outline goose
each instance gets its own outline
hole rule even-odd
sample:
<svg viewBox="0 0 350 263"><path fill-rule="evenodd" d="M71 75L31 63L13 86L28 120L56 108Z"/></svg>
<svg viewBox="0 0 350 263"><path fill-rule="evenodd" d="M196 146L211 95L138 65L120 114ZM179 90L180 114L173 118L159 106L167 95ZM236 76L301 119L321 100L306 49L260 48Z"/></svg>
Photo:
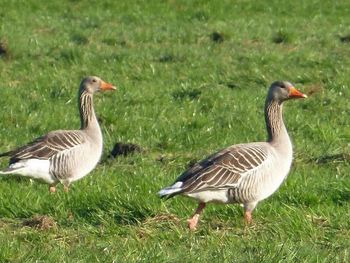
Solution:
<svg viewBox="0 0 350 263"><path fill-rule="evenodd" d="M0 154L0 157L8 156L10 158L8 167L4 169L0 170L0 174L15 174L27 177L41 181L49 185L49 191L53 192L57 191L55 187L58 183L62 183L66 192L71 182L80 179L92 171L97 164L101 156L103 143L102 134L95 113L93 106L93 93L100 91L113 90L117 89L112 85L95 76L89 76L82 79L78 93L78 105L80 113L80 121L81 125L79 130L60 130L52 131L19 148Z"/></svg>
<svg viewBox="0 0 350 263"><path fill-rule="evenodd" d="M158 193L161 197L170 198L176 195L181 195L192 198L198 201L198 205L192 217L187 220L188 227L191 231L196 229L200 214L208 202L227 204L234 203L238 203L242 205L244 209L244 220L246 224L251 223L252 217L252 212L258 203L273 194L279 187L287 175L291 167L293 151L292 144L283 121L282 114L282 110L283 102L290 99L301 98L306 98L307 96L296 89L290 82L284 81L275 81L271 85L268 91L265 104L265 120L267 132L267 141L233 145L223 149L213 154L207 158L199 162L181 174L171 186L161 189Z"/></svg>

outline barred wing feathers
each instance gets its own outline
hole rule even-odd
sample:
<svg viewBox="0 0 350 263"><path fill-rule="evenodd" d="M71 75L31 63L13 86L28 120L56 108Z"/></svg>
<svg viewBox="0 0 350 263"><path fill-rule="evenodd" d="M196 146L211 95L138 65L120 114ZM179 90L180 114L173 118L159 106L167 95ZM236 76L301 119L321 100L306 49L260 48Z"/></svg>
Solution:
<svg viewBox="0 0 350 263"><path fill-rule="evenodd" d="M265 143L255 143L251 144L242 144L231 146L220 151L199 162L179 176L178 178L172 186L165 188L158 193L162 196L166 196L169 198L177 194L185 193L186 194L215 189L222 189L235 187L242 178L265 165L269 162L267 146Z"/></svg>
<svg viewBox="0 0 350 263"><path fill-rule="evenodd" d="M60 153L68 151L84 143L86 140L82 133L78 130L74 131L57 131L51 132L43 136L36 139L30 143L14 150L6 153L1 154L1 156L10 156L10 164L15 163L21 160L34 158L39 159L47 160Z"/></svg>

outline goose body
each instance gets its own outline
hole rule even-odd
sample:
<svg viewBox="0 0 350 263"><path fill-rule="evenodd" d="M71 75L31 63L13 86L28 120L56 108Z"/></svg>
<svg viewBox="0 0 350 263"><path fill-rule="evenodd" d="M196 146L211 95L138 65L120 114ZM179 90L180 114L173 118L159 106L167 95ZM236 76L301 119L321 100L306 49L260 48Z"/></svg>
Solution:
<svg viewBox="0 0 350 263"><path fill-rule="evenodd" d="M183 191L186 196L192 197L204 203L211 202L227 204L240 202L239 203L260 201L266 198L276 191L287 175L291 164L291 156L292 152L291 147L287 156L278 166L276 159L278 154L274 149L269 147L266 143L253 143L249 144L243 144L231 146L217 153L203 162L198 164L184 174L184 177L178 180L175 187L166 188L165 192L171 189L175 189L174 193ZM184 178L190 175L191 179ZM192 175L197 173L197 177Z"/></svg>
<svg viewBox="0 0 350 263"><path fill-rule="evenodd" d="M307 96L298 91L288 82L282 82L278 81L273 83L270 88L267 97L265 105L265 118L268 135L268 141L233 145L218 152L199 162L179 176L174 184L159 191L159 196L169 198L179 194L193 198L197 200L199 204L193 216L188 221L188 225L190 229L195 229L198 221L199 215L202 211L208 202L228 204L233 203L239 203L243 204L245 213L244 214L246 222L251 222L251 213L259 201L263 200L273 194L279 187L288 174L292 161L293 151L291 142L282 118L282 104L285 100L293 98L302 98Z"/></svg>
<svg viewBox="0 0 350 263"><path fill-rule="evenodd" d="M94 111L92 98L94 93L98 91L111 90L115 89L112 85L101 80L100 78L92 76L84 78L81 83L78 94L78 104L80 112L81 126L80 130L59 130L50 132L43 136L36 139L28 144L11 151L0 154L0 156L9 156L10 158L8 167L0 171L0 174L17 174L39 180L50 185L49 190L53 192L57 183L62 183L67 191L70 183L80 179L92 171L97 164L101 156L103 143L101 131Z"/></svg>

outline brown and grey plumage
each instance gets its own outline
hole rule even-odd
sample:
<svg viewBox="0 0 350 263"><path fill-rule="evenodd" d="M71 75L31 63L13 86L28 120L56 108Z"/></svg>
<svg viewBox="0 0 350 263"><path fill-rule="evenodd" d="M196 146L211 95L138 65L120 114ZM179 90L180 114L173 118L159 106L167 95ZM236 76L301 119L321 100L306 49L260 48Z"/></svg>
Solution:
<svg viewBox="0 0 350 263"><path fill-rule="evenodd" d="M80 113L81 125L80 130L59 130L50 132L43 136L36 139L28 144L11 151L0 154L0 157L5 156L9 156L10 158L8 167L0 171L0 174L16 174L26 176L43 181L48 184L51 192L55 192L55 185L60 182L64 185L66 192L70 183L79 179L88 174L97 165L102 153L102 134L93 107L93 94L98 91L115 90L114 86L94 76L83 78L80 85L78 95L78 104Z"/></svg>
<svg viewBox="0 0 350 263"><path fill-rule="evenodd" d="M275 192L288 174L292 161L292 145L283 121L282 114L282 105L285 100L296 98L305 98L306 96L294 88L289 82L283 81L276 81L270 86L266 100L265 107L265 119L268 137L266 142L261 142L233 145L218 152L199 162L179 176L174 184L159 191L159 196L169 198L179 194L194 198L198 200L199 204L194 214L188 221L188 227L192 230L196 228L200 214L204 208L207 202L222 203L241 203L244 207L244 218L248 224L251 220L251 213L259 201L263 200Z"/></svg>

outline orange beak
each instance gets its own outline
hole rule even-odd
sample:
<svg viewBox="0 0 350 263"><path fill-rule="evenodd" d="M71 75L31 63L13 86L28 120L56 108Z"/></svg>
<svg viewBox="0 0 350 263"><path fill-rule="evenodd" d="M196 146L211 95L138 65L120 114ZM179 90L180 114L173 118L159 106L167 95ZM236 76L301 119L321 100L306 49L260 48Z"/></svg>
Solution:
<svg viewBox="0 0 350 263"><path fill-rule="evenodd" d="M289 98L307 98L307 95L304 94L299 91L295 88L294 87L290 87L289 92Z"/></svg>
<svg viewBox="0 0 350 263"><path fill-rule="evenodd" d="M102 81L100 87L100 88L102 91L111 90L116 90L116 86L115 88L112 84Z"/></svg>

